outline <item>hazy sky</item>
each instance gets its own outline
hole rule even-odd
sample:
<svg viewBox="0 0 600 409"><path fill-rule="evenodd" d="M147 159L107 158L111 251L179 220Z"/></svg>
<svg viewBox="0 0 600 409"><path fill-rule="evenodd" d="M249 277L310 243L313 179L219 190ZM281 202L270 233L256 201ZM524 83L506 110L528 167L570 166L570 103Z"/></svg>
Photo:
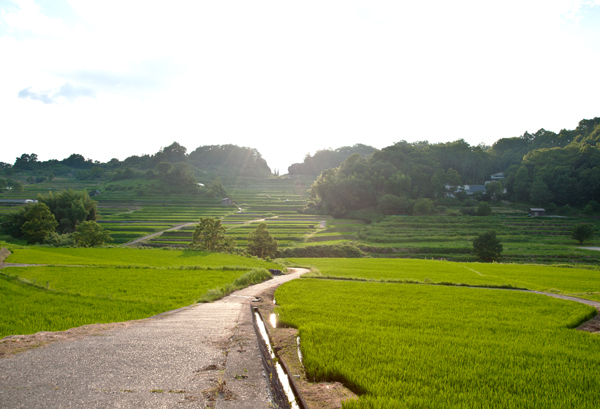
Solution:
<svg viewBox="0 0 600 409"><path fill-rule="evenodd" d="M41 160L62 159L74 152L101 161L153 152L176 141L191 150L202 145L230 143L257 148L271 167L286 173L289 164L302 161L306 153L320 149L362 143L381 148L400 140L440 142L462 138L472 144L491 144L500 138L518 136L526 131L574 129L580 119L600 117L600 0L406 1L347 0L341 1L267 1L37 0L0 0L0 161L12 163L23 153L37 153Z"/></svg>

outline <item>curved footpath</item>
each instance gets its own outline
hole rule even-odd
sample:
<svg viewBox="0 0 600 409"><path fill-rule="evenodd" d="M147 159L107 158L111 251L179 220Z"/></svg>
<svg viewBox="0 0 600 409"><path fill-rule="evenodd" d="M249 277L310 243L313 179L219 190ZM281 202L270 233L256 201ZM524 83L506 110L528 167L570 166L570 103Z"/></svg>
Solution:
<svg viewBox="0 0 600 409"><path fill-rule="evenodd" d="M249 306L254 298L266 290L296 278L309 271L304 269L292 269L291 273L236 292L214 303L194 305L135 322L127 327L99 333L80 339L52 343L44 347L30 350L0 360L0 408L168 408L172 407L197 408L215 407L219 409L236 408L271 408L268 385L263 370Z"/></svg>

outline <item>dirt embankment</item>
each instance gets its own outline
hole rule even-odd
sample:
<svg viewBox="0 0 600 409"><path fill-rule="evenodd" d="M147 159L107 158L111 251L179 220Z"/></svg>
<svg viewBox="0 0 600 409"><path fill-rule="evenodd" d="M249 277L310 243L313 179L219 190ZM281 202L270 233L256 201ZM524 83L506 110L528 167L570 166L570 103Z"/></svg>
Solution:
<svg viewBox="0 0 600 409"><path fill-rule="evenodd" d="M303 397L310 409L336 409L341 408L341 402L348 399L353 399L357 397L354 393L338 382L320 382L318 383L310 382L306 375L302 364L299 359L297 342L298 330L293 328L273 328L270 323L266 323L269 327L270 339L278 357L284 360L293 376L296 383L301 391ZM273 288L266 291L261 294L262 300L257 306L260 310L265 320L268 320L274 309L273 297L276 289Z"/></svg>
<svg viewBox="0 0 600 409"><path fill-rule="evenodd" d="M5 259L9 257L11 253L8 249L4 248L0 248L0 264L4 263Z"/></svg>

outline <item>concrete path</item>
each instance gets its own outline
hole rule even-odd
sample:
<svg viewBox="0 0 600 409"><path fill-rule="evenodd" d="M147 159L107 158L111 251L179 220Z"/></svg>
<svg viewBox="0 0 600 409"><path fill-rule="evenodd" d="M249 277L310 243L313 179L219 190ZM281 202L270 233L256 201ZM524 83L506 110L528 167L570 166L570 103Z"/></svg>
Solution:
<svg viewBox="0 0 600 409"><path fill-rule="evenodd" d="M265 290L296 278L309 270L297 269L291 273L237 292L219 301L208 304L198 304L135 323L131 326L76 340L59 342L0 360L0 408L169 408L173 407L206 408L271 408L268 388L258 353L256 336L252 326L250 307L253 298Z"/></svg>

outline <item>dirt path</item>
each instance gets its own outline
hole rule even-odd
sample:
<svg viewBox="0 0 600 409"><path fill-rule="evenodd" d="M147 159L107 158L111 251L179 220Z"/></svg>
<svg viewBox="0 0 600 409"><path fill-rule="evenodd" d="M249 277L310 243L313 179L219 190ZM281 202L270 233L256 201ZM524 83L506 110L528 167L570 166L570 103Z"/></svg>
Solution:
<svg viewBox="0 0 600 409"><path fill-rule="evenodd" d="M309 270L297 269L291 273L239 291L219 301L208 304L198 304L144 320L117 324L95 331L90 326L82 333L70 337L66 332L56 333L59 340L0 360L0 407L43 408L143 407L148 408L182 407L199 408L211 407L224 408L271 408L267 383L260 360L249 306L257 295L271 288L298 277Z"/></svg>

